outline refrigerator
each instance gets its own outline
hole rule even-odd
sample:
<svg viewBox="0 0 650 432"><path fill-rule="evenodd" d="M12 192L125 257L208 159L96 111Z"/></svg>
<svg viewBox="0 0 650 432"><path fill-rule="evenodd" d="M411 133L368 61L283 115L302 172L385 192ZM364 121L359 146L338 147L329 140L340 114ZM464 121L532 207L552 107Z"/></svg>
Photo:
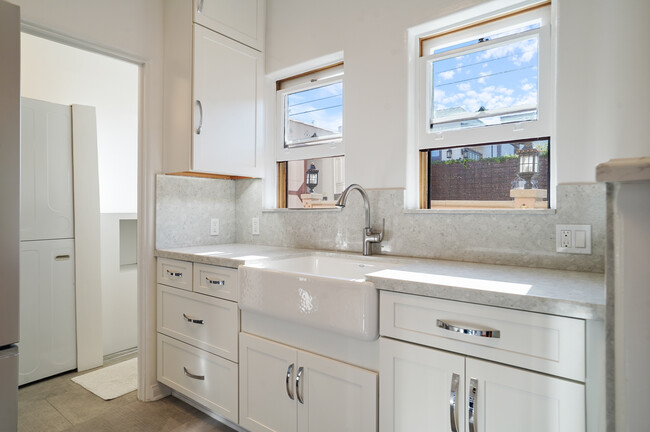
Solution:
<svg viewBox="0 0 650 432"><path fill-rule="evenodd" d="M17 431L18 349L16 345L19 339L19 243L20 169L20 12L19 7L0 0L0 68L0 263L0 432Z"/></svg>
<svg viewBox="0 0 650 432"><path fill-rule="evenodd" d="M77 367L75 303L75 278L72 139L72 114L70 106L21 97L21 168L20 213L20 335L19 386L73 369Z"/></svg>

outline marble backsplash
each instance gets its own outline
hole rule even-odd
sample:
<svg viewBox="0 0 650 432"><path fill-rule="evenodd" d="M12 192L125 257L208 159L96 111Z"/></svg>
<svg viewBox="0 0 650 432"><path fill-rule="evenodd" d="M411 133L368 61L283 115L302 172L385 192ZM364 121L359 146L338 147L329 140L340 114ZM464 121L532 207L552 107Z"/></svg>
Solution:
<svg viewBox="0 0 650 432"><path fill-rule="evenodd" d="M235 243L237 230L236 215L236 189L234 180L221 180L169 175L157 175L156 180L156 248L161 249L173 247L193 246L215 244ZM210 218L219 218L219 235L210 236Z"/></svg>
<svg viewBox="0 0 650 432"><path fill-rule="evenodd" d="M381 245L374 245L374 253L462 261L594 272L604 272L605 240L606 189L603 184L560 185L557 189L557 212L512 214L487 211L483 213L431 212L404 211L402 189L368 190L373 227L380 230L382 217L386 219L385 237ZM262 210L262 180L212 180L158 175L157 194L157 248L234 242L341 251L361 252L364 221L363 203L359 193L351 193L345 209L317 210ZM555 224L587 224L592 226L592 255L559 254L555 250ZM209 236L209 221L210 217L220 217L221 236ZM260 235L251 235L251 217L260 217Z"/></svg>

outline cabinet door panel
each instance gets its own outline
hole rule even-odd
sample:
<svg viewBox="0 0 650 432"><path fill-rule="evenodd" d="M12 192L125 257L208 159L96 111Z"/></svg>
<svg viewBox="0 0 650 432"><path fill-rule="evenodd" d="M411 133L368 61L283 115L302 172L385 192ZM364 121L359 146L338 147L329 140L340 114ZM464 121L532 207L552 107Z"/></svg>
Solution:
<svg viewBox="0 0 650 432"><path fill-rule="evenodd" d="M455 423L459 432L463 430L464 418L464 364L465 360L463 356L385 338L380 338L380 432L443 431L451 431L451 419L450 400L452 392L452 375L456 374L458 380L455 408Z"/></svg>
<svg viewBox="0 0 650 432"><path fill-rule="evenodd" d="M286 379L290 365L295 365L289 380L291 394L295 395L294 383L297 366L297 355L294 349L241 332L240 337L240 425L252 432L296 432L296 402L290 398L287 390Z"/></svg>
<svg viewBox="0 0 650 432"><path fill-rule="evenodd" d="M265 15L265 0L194 0L194 18L195 22L236 40L260 51L264 49Z"/></svg>
<svg viewBox="0 0 650 432"><path fill-rule="evenodd" d="M298 358L298 363L300 367L304 368L299 391L304 403L298 403L298 424L300 432L377 432L377 374L371 371L316 355L299 351Z"/></svg>
<svg viewBox="0 0 650 432"><path fill-rule="evenodd" d="M262 72L262 56L259 52L195 24L194 92L195 104L193 139L193 169L197 171L215 172L220 174L253 175L257 173L261 162L257 159L258 117L258 80Z"/></svg>
<svg viewBox="0 0 650 432"><path fill-rule="evenodd" d="M475 432L578 432L585 431L585 388L582 384L471 358L466 359L466 390L469 395L471 378L478 379L477 395L475 405Z"/></svg>

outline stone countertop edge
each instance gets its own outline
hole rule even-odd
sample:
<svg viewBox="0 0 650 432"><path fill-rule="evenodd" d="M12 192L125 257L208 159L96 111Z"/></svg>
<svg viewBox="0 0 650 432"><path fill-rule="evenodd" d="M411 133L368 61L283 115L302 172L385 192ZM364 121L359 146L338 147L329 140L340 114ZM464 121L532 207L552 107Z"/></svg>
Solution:
<svg viewBox="0 0 650 432"><path fill-rule="evenodd" d="M414 258L386 255L375 255L379 258L393 258L397 261L394 269L384 270L366 275L367 280L373 282L378 290L396 292L555 315L582 319L605 320L605 283L604 274L488 264ZM155 250L155 256L233 268L269 259L289 258L307 253L318 253L350 256L351 253L247 244L224 244L163 249Z"/></svg>
<svg viewBox="0 0 650 432"><path fill-rule="evenodd" d="M225 267L236 268L241 265L250 264L264 260L270 259L287 258L315 251L302 249L261 245L233 243L235 244L228 244L182 247L155 250L155 256L163 258L167 258Z"/></svg>

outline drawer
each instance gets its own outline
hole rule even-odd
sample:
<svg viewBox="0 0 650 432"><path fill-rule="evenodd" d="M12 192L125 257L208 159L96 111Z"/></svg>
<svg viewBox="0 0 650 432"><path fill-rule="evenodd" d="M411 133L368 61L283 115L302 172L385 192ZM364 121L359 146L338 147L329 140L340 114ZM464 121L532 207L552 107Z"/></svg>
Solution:
<svg viewBox="0 0 650 432"><path fill-rule="evenodd" d="M192 263L190 262L176 260L163 258L157 258L157 282L166 285L190 291L192 290Z"/></svg>
<svg viewBox="0 0 650 432"><path fill-rule="evenodd" d="M200 293L233 301L238 301L238 270L230 268L203 264L199 264L195 263L193 273L193 290Z"/></svg>
<svg viewBox="0 0 650 432"><path fill-rule="evenodd" d="M158 284L157 315L157 331L235 362L238 360L239 311L236 303L195 293L182 291Z"/></svg>
<svg viewBox="0 0 650 432"><path fill-rule="evenodd" d="M159 381L231 421L237 424L238 420L238 368L237 364L161 334L158 334L157 349L157 377Z"/></svg>
<svg viewBox="0 0 650 432"><path fill-rule="evenodd" d="M542 314L391 292L380 292L380 331L381 335L520 367L584 382L585 378L585 320ZM493 332L493 337L486 337L454 331L452 326L462 329L489 330ZM442 323L449 324L449 329L441 328ZM499 337L495 337L494 331L499 331Z"/></svg>

